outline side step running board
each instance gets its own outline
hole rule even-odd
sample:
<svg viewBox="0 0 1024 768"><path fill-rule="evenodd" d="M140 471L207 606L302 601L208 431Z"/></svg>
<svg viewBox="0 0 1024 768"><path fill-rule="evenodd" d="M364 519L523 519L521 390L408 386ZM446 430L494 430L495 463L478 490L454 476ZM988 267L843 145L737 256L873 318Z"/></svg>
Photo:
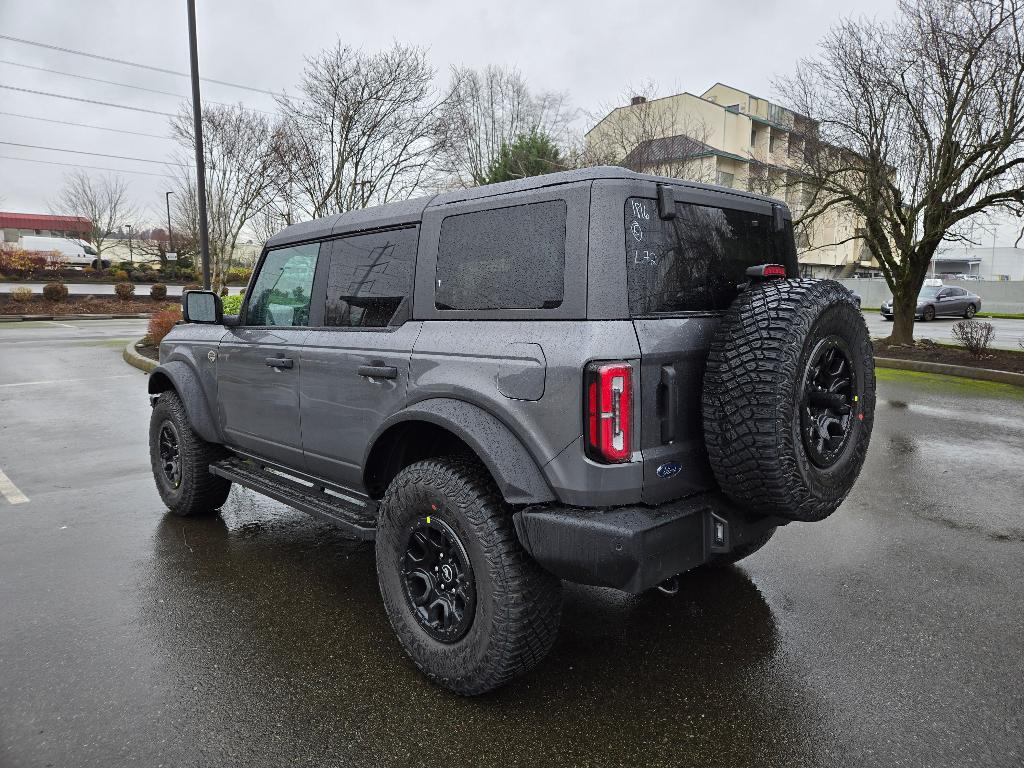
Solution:
<svg viewBox="0 0 1024 768"><path fill-rule="evenodd" d="M232 457L210 465L210 472L270 498L317 517L325 519L345 529L361 540L374 540L376 531L376 502L363 495L334 488L330 485L301 476L297 476L256 460Z"/></svg>

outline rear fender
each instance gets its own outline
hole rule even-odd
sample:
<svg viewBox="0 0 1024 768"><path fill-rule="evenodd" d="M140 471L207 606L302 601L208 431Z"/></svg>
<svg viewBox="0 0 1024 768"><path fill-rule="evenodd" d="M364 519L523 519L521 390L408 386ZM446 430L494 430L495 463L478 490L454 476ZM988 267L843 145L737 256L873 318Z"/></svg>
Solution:
<svg viewBox="0 0 1024 768"><path fill-rule="evenodd" d="M506 501L511 504L533 504L553 501L555 497L535 461L521 441L497 418L479 407L466 402L444 398L433 398L416 403L393 415L382 424L369 442L362 465L367 468L370 455L378 438L395 425L408 421L424 421L444 428L466 443L486 466Z"/></svg>

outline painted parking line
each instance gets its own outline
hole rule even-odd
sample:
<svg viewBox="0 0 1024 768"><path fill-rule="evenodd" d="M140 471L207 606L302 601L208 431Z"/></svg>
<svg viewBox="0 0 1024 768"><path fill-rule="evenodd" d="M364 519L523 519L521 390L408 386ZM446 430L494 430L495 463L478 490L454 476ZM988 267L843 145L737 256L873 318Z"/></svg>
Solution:
<svg viewBox="0 0 1024 768"><path fill-rule="evenodd" d="M29 502L29 498L20 491L2 470L0 470L0 494L12 505Z"/></svg>
<svg viewBox="0 0 1024 768"><path fill-rule="evenodd" d="M63 384L71 382L88 382L135 377L135 374L124 374L103 377L77 378L50 380L46 380L0 384L0 388L31 386L37 386L59 384Z"/></svg>

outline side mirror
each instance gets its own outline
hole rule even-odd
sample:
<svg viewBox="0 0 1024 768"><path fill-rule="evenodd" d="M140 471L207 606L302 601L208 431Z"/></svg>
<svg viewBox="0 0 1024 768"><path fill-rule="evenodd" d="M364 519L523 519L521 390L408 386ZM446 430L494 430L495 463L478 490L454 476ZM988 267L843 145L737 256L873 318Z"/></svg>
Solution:
<svg viewBox="0 0 1024 768"><path fill-rule="evenodd" d="M211 291L186 291L182 303L184 320L188 323L223 324L223 309L220 297Z"/></svg>

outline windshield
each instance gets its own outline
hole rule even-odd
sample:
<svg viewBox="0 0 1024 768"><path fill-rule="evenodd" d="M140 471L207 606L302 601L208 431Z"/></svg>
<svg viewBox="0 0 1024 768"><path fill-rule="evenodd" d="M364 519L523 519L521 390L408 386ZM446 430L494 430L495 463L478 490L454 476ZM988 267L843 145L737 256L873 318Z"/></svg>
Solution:
<svg viewBox="0 0 1024 768"><path fill-rule="evenodd" d="M793 248L791 223L787 221L787 228L780 236L773 233L771 216L733 209L681 203L676 204L676 218L668 220L659 219L656 199L629 198L625 207L625 242L629 307L632 316L687 312L724 311L735 298L741 286L749 280L744 273L748 267L768 263L787 264L786 247Z"/></svg>

